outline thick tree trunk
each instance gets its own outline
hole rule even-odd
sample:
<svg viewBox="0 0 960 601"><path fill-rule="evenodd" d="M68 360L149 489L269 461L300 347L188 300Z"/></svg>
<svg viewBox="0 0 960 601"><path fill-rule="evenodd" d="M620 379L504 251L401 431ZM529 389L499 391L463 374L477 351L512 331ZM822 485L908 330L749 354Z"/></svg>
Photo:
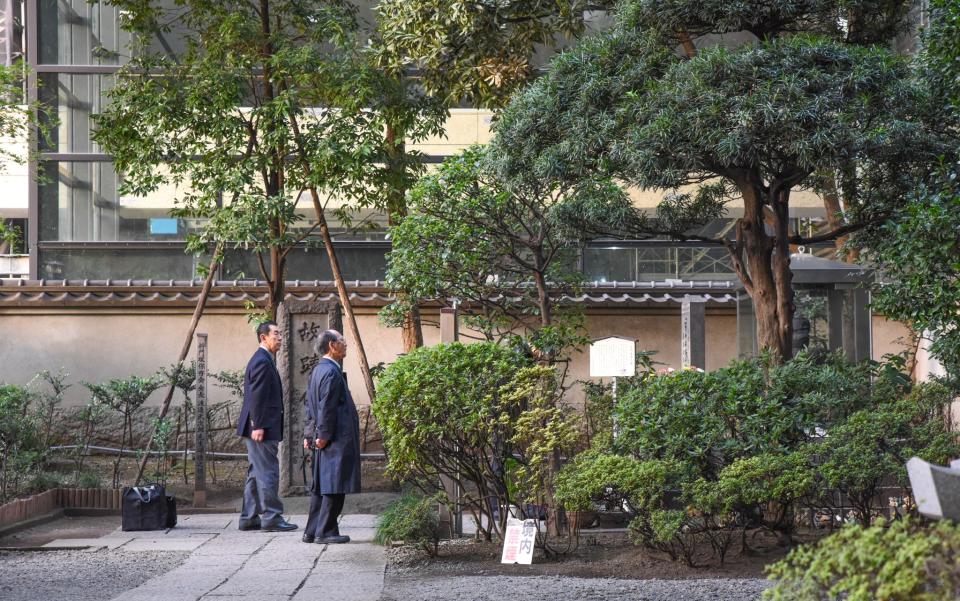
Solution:
<svg viewBox="0 0 960 601"><path fill-rule="evenodd" d="M795 312L794 293L792 286L792 272L790 268L789 226L789 196L790 192L788 188L775 191L771 199L774 209L774 235L772 259L772 269L776 290L777 314L778 324L777 339L780 345L780 357L784 360L790 359L793 355L793 317Z"/></svg>
<svg viewBox="0 0 960 601"><path fill-rule="evenodd" d="M787 361L792 355L792 330L793 304L789 252L786 233L787 221L784 214L778 215L775 221L773 236L766 231L764 219L764 186L758 176L751 174L735 180L744 201L744 215L738 222L736 251L732 253L735 265L739 264L738 272L753 302L759 348L773 353L776 361ZM742 249L743 255L737 256Z"/></svg>

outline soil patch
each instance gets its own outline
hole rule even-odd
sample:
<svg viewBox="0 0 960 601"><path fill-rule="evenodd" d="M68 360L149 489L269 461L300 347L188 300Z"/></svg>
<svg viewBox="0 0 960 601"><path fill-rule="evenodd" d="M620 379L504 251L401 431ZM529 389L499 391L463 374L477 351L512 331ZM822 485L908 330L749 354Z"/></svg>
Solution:
<svg viewBox="0 0 960 601"><path fill-rule="evenodd" d="M506 576L559 576L637 580L656 579L764 579L764 566L782 558L789 549L775 546L760 547L748 553L731 550L724 563L694 568L681 561L675 561L665 554L649 551L636 546L627 538L626 531L593 533L581 533L580 544L573 553L547 558L538 550L531 566L500 564L502 547L497 543L461 539L441 542L439 556L433 559L428 558L422 551L409 546L391 548L387 550L389 575L398 577L465 576L489 575Z"/></svg>

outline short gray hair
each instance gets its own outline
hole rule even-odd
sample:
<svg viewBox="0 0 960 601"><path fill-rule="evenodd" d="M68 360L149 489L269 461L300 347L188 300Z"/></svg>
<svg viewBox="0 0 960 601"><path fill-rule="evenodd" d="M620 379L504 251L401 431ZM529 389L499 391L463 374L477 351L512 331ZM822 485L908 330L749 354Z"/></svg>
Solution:
<svg viewBox="0 0 960 601"><path fill-rule="evenodd" d="M338 341L344 337L340 333L332 329L323 331L316 344L316 351L322 355L326 355L329 351L330 343Z"/></svg>

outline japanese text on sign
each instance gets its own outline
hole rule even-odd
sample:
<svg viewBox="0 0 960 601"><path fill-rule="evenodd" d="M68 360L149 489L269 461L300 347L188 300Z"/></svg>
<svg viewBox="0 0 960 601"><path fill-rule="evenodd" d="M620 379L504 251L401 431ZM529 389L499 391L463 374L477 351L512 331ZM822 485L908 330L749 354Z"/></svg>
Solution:
<svg viewBox="0 0 960 601"><path fill-rule="evenodd" d="M532 561L537 529L535 521L531 519L527 520L519 520L512 518L508 518L502 555L502 563L516 563L530 565Z"/></svg>
<svg viewBox="0 0 960 601"><path fill-rule="evenodd" d="M634 376L636 372L636 341L616 336L594 341L590 346L590 377L627 377Z"/></svg>

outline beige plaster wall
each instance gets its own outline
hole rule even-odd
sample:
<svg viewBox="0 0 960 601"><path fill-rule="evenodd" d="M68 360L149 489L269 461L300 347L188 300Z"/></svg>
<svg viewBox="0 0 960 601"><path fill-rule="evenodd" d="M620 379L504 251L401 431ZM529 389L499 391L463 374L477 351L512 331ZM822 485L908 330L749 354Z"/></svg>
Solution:
<svg viewBox="0 0 960 601"><path fill-rule="evenodd" d="M75 385L68 391L67 404L77 404L88 400L86 390L78 383L82 380L97 382L134 375L147 376L174 362L189 324L190 313L139 314L89 311L67 313L26 313L0 315L0 332L4 341L0 351L0 382L26 384L38 371L63 369ZM656 360L673 367L679 367L679 312L648 315L612 313L587 316L592 338L615 334L638 338L638 349L659 349ZM209 333L209 370L243 369L256 347L255 337L243 314L216 312L203 316L197 331ZM393 361L402 350L401 331L380 325L376 313L366 309L357 316L370 365ZM735 316L710 314L707 320L707 367L713 370L735 357ZM350 332L345 331L351 350L344 364L357 405L369 404L369 398L361 377L355 339ZM587 378L589 361L586 349L574 354L570 373L573 378ZM439 327L428 323L424 328L425 344L432 345L440 342ZM226 395L212 383L208 389L212 401L221 400ZM164 393L158 390L147 404L160 404ZM436 323L439 317L427 313L424 320ZM195 357L195 347L189 357Z"/></svg>
<svg viewBox="0 0 960 601"><path fill-rule="evenodd" d="M887 354L898 354L906 351L912 353L916 350L911 341L911 329L901 322L890 320L880 315L874 315L872 321L872 358L878 360Z"/></svg>
<svg viewBox="0 0 960 601"><path fill-rule="evenodd" d="M147 376L175 362L191 319L191 313L141 314L84 311L70 314L0 314L0 334L4 343L0 349L0 382L26 384L37 372L47 369L55 373L59 368L69 374L67 381L75 384L67 391L66 404L83 403L90 397L80 381L100 382L113 378L125 378L134 375ZM242 314L205 314L196 331L209 333L209 372L227 369L242 369L256 346L255 335ZM212 401L227 398L219 388L211 384L207 390ZM147 404L161 404L164 391L156 391ZM195 358L195 346L188 357Z"/></svg>
<svg viewBox="0 0 960 601"><path fill-rule="evenodd" d="M107 313L88 311L67 313L0 314L0 382L25 384L40 370L63 368L75 384L69 391L67 404L83 403L88 398L80 380L96 382L133 375L147 375L173 363L178 353L191 316L186 312L155 314ZM591 338L619 335L638 339L637 350L658 350L655 360L667 367L680 368L680 310L669 308L643 309L634 312L612 311L593 311L586 317ZM255 337L242 312L214 312L203 317L198 330L209 334L210 372L228 369L243 369L256 347ZM736 357L736 316L727 311L715 310L707 314L707 370L717 369ZM382 326L373 310L361 310L358 320L370 364L393 361L403 349L400 330ZM909 332L902 324L875 316L873 335L874 358L906 348L897 341ZM355 400L360 407L370 401L361 377L355 339L345 331L351 350L344 364ZM571 379L587 379L589 375L589 356L586 348L573 353L569 374ZM429 323L424 326L424 338L427 346L440 342L439 328ZM224 393L212 384L208 390L212 400L224 399ZM150 404L160 404L163 393L159 391L150 399ZM424 321L437 323L438 315L426 313Z"/></svg>

